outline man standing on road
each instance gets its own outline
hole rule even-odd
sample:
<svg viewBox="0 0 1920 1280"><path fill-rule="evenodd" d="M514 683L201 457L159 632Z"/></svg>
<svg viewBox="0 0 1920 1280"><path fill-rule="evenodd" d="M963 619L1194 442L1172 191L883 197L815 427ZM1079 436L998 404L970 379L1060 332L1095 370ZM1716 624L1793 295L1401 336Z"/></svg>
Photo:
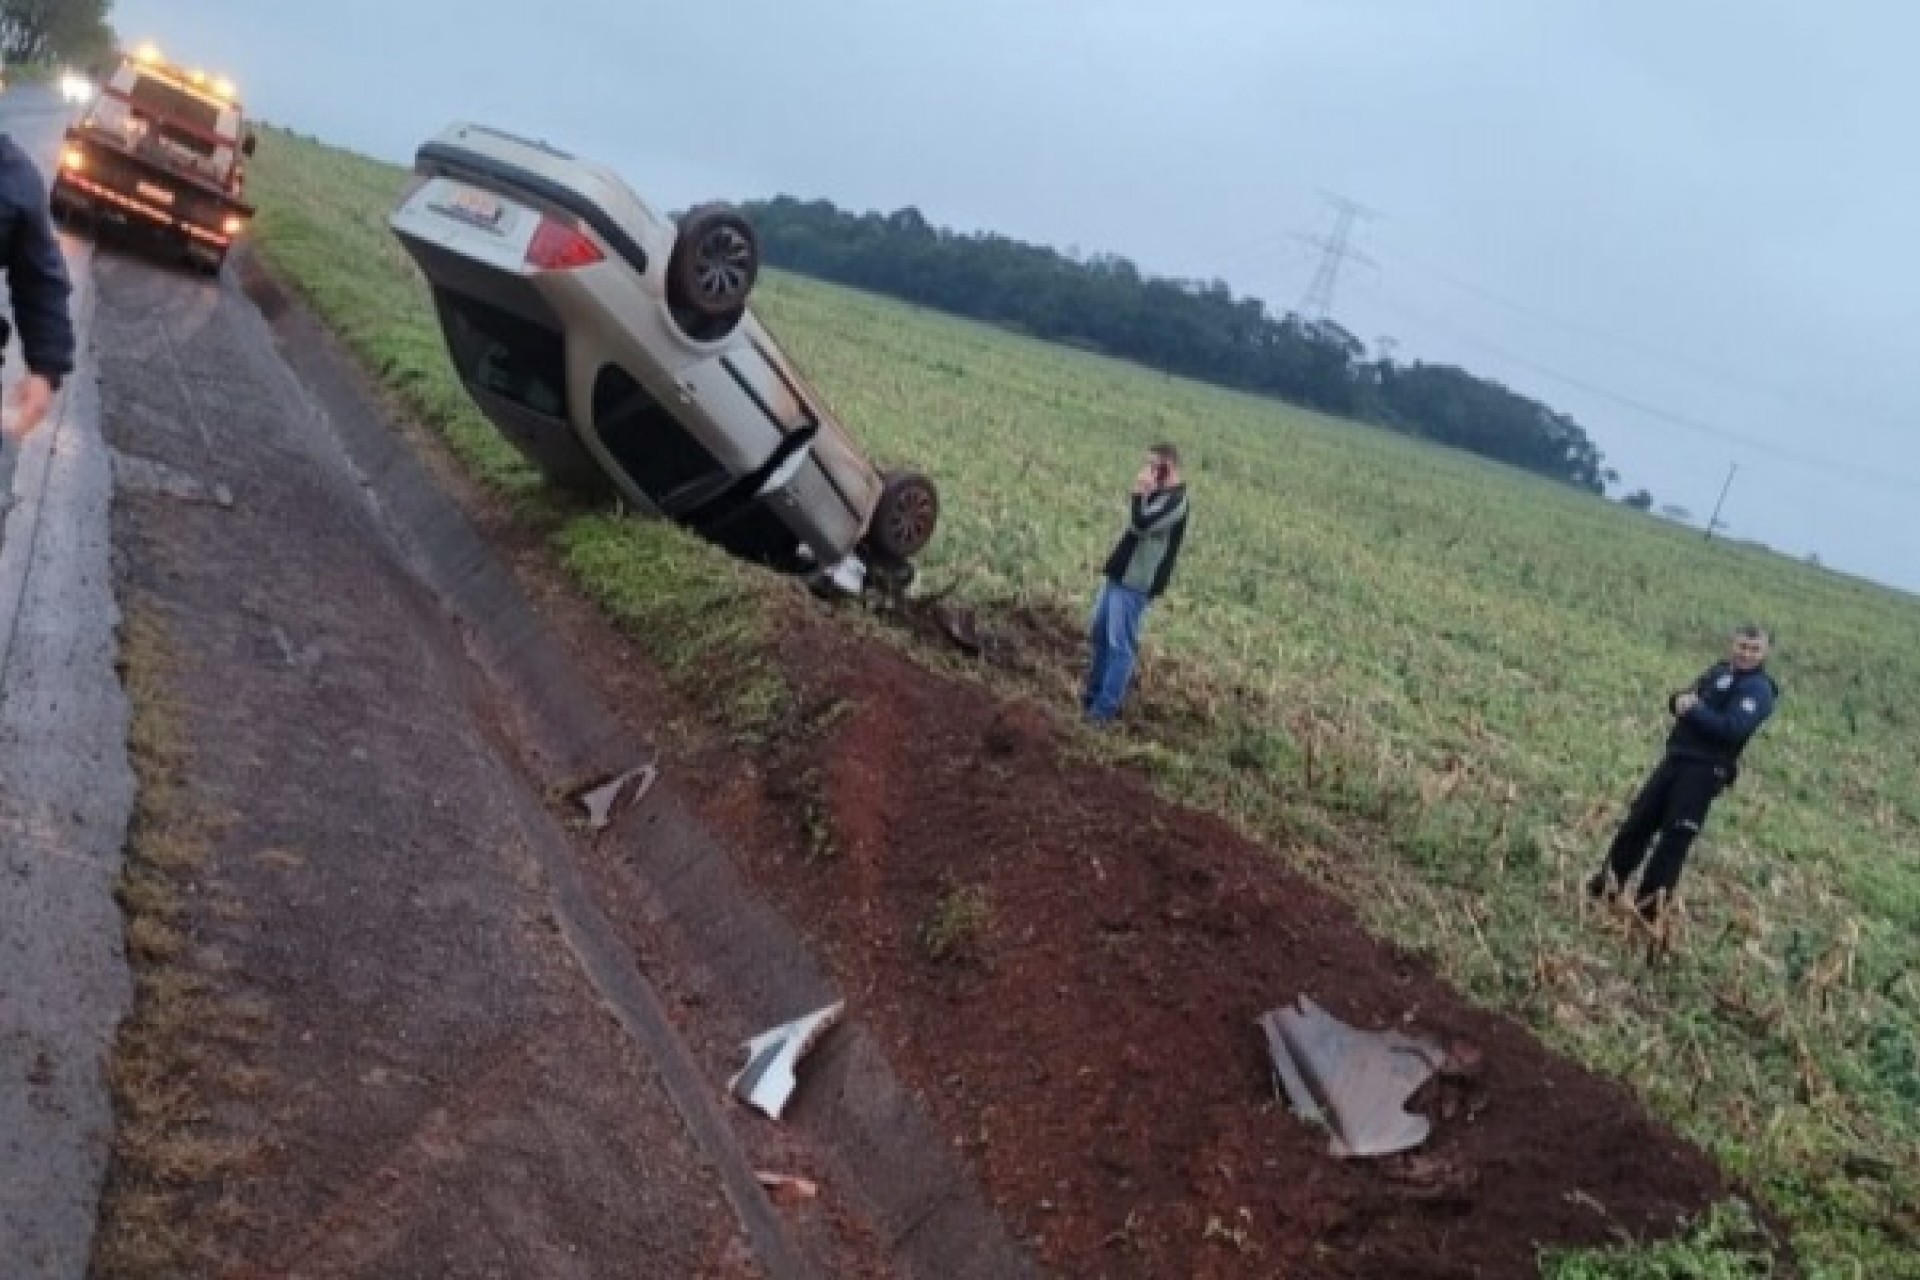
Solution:
<svg viewBox="0 0 1920 1280"><path fill-rule="evenodd" d="M1634 903L1643 920L1654 924L1675 890L1689 850L1702 828L1713 800L1738 777L1737 762L1745 746L1773 711L1780 689L1764 667L1770 643L1766 630L1750 624L1735 630L1727 657L1709 668L1689 690L1670 695L1668 706L1674 718L1663 759L1644 784L1611 845L1607 864L1587 881L1587 894L1598 900L1620 893L1644 860L1646 864Z"/></svg>
<svg viewBox="0 0 1920 1280"><path fill-rule="evenodd" d="M1189 510L1187 491L1181 479L1178 448L1168 443L1151 448L1130 495L1128 525L1107 561L1090 628L1091 662L1082 698L1084 715L1091 723L1108 723L1116 717L1127 691L1135 662L1143 618L1150 603L1166 591L1185 536Z"/></svg>
<svg viewBox="0 0 1920 1280"><path fill-rule="evenodd" d="M5 270L15 324L20 332L28 373L13 390L0 414L0 432L23 439L46 417L63 378L74 369L75 339L69 308L71 284L62 252L52 229L45 181L30 157L10 138L0 134L0 268ZM8 335L4 319L0 321L0 346Z"/></svg>

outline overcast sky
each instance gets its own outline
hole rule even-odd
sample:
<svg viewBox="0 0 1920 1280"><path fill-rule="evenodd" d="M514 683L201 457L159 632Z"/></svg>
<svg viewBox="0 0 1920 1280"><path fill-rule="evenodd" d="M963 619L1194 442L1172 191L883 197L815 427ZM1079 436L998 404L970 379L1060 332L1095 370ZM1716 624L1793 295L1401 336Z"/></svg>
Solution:
<svg viewBox="0 0 1920 1280"><path fill-rule="evenodd" d="M1732 533L1914 590L1920 582L1920 295L1919 176L1911 133L1920 117L1920 6L1898 3L1414 0L714 0L669 5L593 0L534 6L479 0L340 0L314 5L253 0L117 0L113 18L125 39L155 38L170 55L235 77L258 116L397 162L451 118L474 118L535 135L618 168L657 206L788 193L862 209L915 205L936 223L1127 256L1152 273L1221 279L1283 311L1302 300L1338 193L1375 212L1355 224L1353 244L1373 262L1341 273L1332 316L1368 343L1393 338L1396 358L1456 362L1574 415L1625 481L1704 519L1737 462L1724 516Z"/></svg>

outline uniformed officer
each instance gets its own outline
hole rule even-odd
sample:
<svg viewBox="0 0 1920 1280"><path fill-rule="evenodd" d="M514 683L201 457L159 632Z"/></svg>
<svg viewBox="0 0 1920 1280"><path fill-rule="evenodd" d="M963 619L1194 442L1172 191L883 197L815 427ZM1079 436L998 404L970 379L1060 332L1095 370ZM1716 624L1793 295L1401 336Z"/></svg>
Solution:
<svg viewBox="0 0 1920 1280"><path fill-rule="evenodd" d="M1586 882L1588 894L1598 900L1619 893L1645 861L1634 904L1644 920L1653 923L1674 892L1690 847L1704 825L1712 801L1736 780L1741 752L1772 712L1781 690L1765 668L1771 638L1762 627L1743 624L1732 636L1728 656L1708 669L1688 690L1671 695L1667 705L1674 718L1663 759L1642 787L1612 843L1606 865Z"/></svg>

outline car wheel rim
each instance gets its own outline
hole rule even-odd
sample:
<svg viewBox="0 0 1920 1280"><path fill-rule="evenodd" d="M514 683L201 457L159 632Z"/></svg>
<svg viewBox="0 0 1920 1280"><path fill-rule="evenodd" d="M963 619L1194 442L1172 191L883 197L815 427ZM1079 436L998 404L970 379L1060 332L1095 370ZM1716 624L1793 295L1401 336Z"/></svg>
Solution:
<svg viewBox="0 0 1920 1280"><path fill-rule="evenodd" d="M916 548L923 544L929 534L934 517L933 505L930 496L923 491L915 489L901 494L889 516L887 526L891 542L898 548Z"/></svg>
<svg viewBox="0 0 1920 1280"><path fill-rule="evenodd" d="M736 228L724 226L712 229L701 240L695 260L695 274L701 297L717 304L730 304L746 292L752 267L754 252L746 237Z"/></svg>

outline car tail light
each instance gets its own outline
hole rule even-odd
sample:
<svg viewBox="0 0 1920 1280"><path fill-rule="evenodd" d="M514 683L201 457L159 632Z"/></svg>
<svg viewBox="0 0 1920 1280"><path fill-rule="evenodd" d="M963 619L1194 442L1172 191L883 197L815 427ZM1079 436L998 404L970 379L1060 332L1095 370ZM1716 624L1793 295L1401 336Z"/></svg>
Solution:
<svg viewBox="0 0 1920 1280"><path fill-rule="evenodd" d="M63 151L63 164L67 169L77 172L83 170L85 166L85 153L80 147L69 145Z"/></svg>
<svg viewBox="0 0 1920 1280"><path fill-rule="evenodd" d="M604 252L578 228L544 215L525 254L527 265L549 270L566 270L582 268L604 261Z"/></svg>
<svg viewBox="0 0 1920 1280"><path fill-rule="evenodd" d="M230 238L239 236L245 227L245 221L240 217L233 214L224 219L222 229L224 234Z"/></svg>

